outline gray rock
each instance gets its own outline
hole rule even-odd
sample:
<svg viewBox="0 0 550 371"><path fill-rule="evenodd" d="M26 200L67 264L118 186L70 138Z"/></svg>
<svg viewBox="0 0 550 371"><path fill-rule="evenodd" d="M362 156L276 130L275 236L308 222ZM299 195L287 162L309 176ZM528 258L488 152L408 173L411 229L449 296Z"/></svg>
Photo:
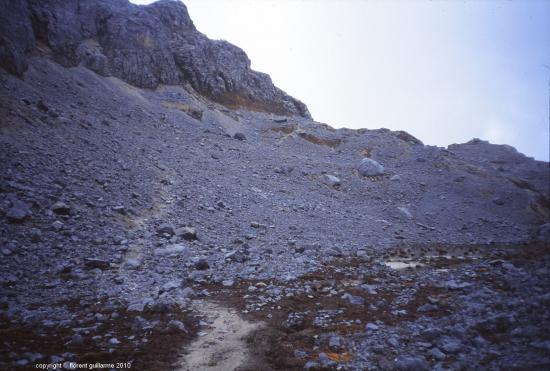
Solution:
<svg viewBox="0 0 550 371"><path fill-rule="evenodd" d="M164 292L176 289L182 287L183 283L182 280L176 279L178 280L174 280L166 282L161 288Z"/></svg>
<svg viewBox="0 0 550 371"><path fill-rule="evenodd" d="M507 331L513 326L515 321L514 317L510 314L506 313L501 313L489 317L478 322L477 325L478 329L486 333L502 333Z"/></svg>
<svg viewBox="0 0 550 371"><path fill-rule="evenodd" d="M244 252L239 250L235 250L235 251L230 252L225 255L225 259L226 259L237 262L242 263L248 260L250 260L249 259L248 255Z"/></svg>
<svg viewBox="0 0 550 371"><path fill-rule="evenodd" d="M424 357L420 356L406 355L399 355L394 361L394 365L397 370L404 371L420 371L429 370L430 368L429 364Z"/></svg>
<svg viewBox="0 0 550 371"><path fill-rule="evenodd" d="M20 359L15 362L16 365L19 366L25 366L29 364L31 362L27 359L23 359L25 358L21 359Z"/></svg>
<svg viewBox="0 0 550 371"><path fill-rule="evenodd" d="M107 261L102 259L96 258L86 258L85 260L85 264L86 268L91 269L100 269L102 270L110 268L110 263Z"/></svg>
<svg viewBox="0 0 550 371"><path fill-rule="evenodd" d="M124 262L124 266L127 268L132 269L136 269L140 267L142 263L141 259L140 259L136 257L132 257L130 258L126 258Z"/></svg>
<svg viewBox="0 0 550 371"><path fill-rule="evenodd" d="M110 345L116 345L120 344L120 341L116 338L111 338L111 340L110 338L108 342L109 344Z"/></svg>
<svg viewBox="0 0 550 371"><path fill-rule="evenodd" d="M70 206L63 202L59 201L53 204L51 208L53 212L59 215L67 215L69 214L71 210Z"/></svg>
<svg viewBox="0 0 550 371"><path fill-rule="evenodd" d="M431 341L437 339L441 334L441 330L438 329L434 327L429 327L421 331L421 334L424 339Z"/></svg>
<svg viewBox="0 0 550 371"><path fill-rule="evenodd" d="M331 348L333 350L339 350L342 346L342 337L340 336L330 336L328 344L330 349Z"/></svg>
<svg viewBox="0 0 550 371"><path fill-rule="evenodd" d="M16 206L12 206L8 211L6 215L7 220L12 223L20 223L24 221L27 217L28 215L28 211L27 209Z"/></svg>
<svg viewBox="0 0 550 371"><path fill-rule="evenodd" d="M349 304L358 305L364 305L365 303L365 299L359 296L355 296L348 293L345 293L342 297L342 299L347 300L351 303Z"/></svg>
<svg viewBox="0 0 550 371"><path fill-rule="evenodd" d="M322 352L320 352L318 358L319 356L319 361L323 367L330 367L336 365L336 362L331 360L326 353Z"/></svg>
<svg viewBox="0 0 550 371"><path fill-rule="evenodd" d="M199 239L198 238L197 232L195 228L186 226L187 227L177 228L175 231L175 235L188 241L191 241Z"/></svg>
<svg viewBox="0 0 550 371"><path fill-rule="evenodd" d="M173 244L175 245L171 245L164 247L155 249L153 252L154 255L159 256L176 256L184 253L188 251L188 247L186 245L182 244Z"/></svg>
<svg viewBox="0 0 550 371"><path fill-rule="evenodd" d="M176 234L175 229L173 225L166 223L159 226L156 231L157 235L162 236L166 236L170 237Z"/></svg>
<svg viewBox="0 0 550 371"><path fill-rule="evenodd" d="M453 337L447 336L442 336L438 341L437 343L439 348L440 348L446 353L456 354L457 353L462 349L462 342L458 339Z"/></svg>
<svg viewBox="0 0 550 371"><path fill-rule="evenodd" d="M440 308L437 305L429 303L426 303L421 306L417 308L417 311L422 313L423 312L429 312L436 311Z"/></svg>
<svg viewBox="0 0 550 371"><path fill-rule="evenodd" d="M275 173L286 175L291 174L294 169L294 167L290 166L279 166L281 167L277 167L274 169Z"/></svg>
<svg viewBox="0 0 550 371"><path fill-rule="evenodd" d="M52 223L52 228L57 231L61 230L63 228L64 224L64 223L58 220Z"/></svg>
<svg viewBox="0 0 550 371"><path fill-rule="evenodd" d="M8 210L6 214L6 219L11 223L20 223L24 221L30 214L31 209L29 205L22 201L16 198L16 195L11 194L7 197L10 202L11 206Z"/></svg>
<svg viewBox="0 0 550 371"><path fill-rule="evenodd" d="M210 268L208 261L206 259L200 258L195 264L195 268L199 270L205 270Z"/></svg>
<svg viewBox="0 0 550 371"><path fill-rule="evenodd" d="M455 280L450 280L439 283L438 284L439 287L443 287L452 290L460 290L472 286L472 284L467 282L462 282Z"/></svg>
<svg viewBox="0 0 550 371"><path fill-rule="evenodd" d="M238 132L233 135L233 138L241 141L245 141L246 139L246 138L245 134L241 133L242 132Z"/></svg>
<svg viewBox="0 0 550 371"><path fill-rule="evenodd" d="M135 331L142 331L146 329L148 329L152 327L149 321L139 315L134 318L134 320L132 324L132 330Z"/></svg>
<svg viewBox="0 0 550 371"><path fill-rule="evenodd" d="M76 333L77 334L72 335L71 340L72 341L70 341L72 345L79 345L83 344L84 340L82 336L80 334Z"/></svg>
<svg viewBox="0 0 550 371"><path fill-rule="evenodd" d="M357 167L358 172L362 176L374 176L383 175L385 170L383 166L376 161L372 159L368 158L363 158Z"/></svg>
<svg viewBox="0 0 550 371"><path fill-rule="evenodd" d="M446 357L447 356L436 347L429 350L428 353L434 359L438 361L443 361Z"/></svg>
<svg viewBox="0 0 550 371"><path fill-rule="evenodd" d="M370 322L366 324L365 329L365 330L370 331L375 331L379 329L379 326L373 323L370 323Z"/></svg>
<svg viewBox="0 0 550 371"><path fill-rule="evenodd" d="M181 321L175 320L170 320L167 327L169 331L179 332L183 332L187 333L188 332L186 327Z"/></svg>
<svg viewBox="0 0 550 371"><path fill-rule="evenodd" d="M319 363L314 361L309 361L304 365L304 369L307 370L313 370L318 369L319 365Z"/></svg>
<svg viewBox="0 0 550 371"><path fill-rule="evenodd" d="M322 177L322 182L327 185L331 187L339 187L341 184L341 182L339 178L333 175L328 174L324 174Z"/></svg>
<svg viewBox="0 0 550 371"><path fill-rule="evenodd" d="M222 285L226 287L230 287L234 285L234 280L230 279L226 280L224 280L222 281Z"/></svg>
<svg viewBox="0 0 550 371"><path fill-rule="evenodd" d="M122 215L127 215L128 213L128 211L125 206L121 205L117 205L112 208L113 211Z"/></svg>
<svg viewBox="0 0 550 371"><path fill-rule="evenodd" d="M407 219L413 219L413 216L407 207L398 207L398 211L399 211L401 215Z"/></svg>

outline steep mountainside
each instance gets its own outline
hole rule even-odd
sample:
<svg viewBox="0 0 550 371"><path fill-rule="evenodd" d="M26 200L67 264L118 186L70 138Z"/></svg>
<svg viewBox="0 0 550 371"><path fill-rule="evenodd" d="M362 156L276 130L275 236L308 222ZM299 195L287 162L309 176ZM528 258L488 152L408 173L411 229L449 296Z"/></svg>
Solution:
<svg viewBox="0 0 550 371"><path fill-rule="evenodd" d="M404 131L337 129L312 120L305 105L274 86L268 76L251 70L246 53L225 41L212 41L196 30L183 3L163 0L146 7L123 1L0 0L0 293L0 368L36 369L36 364L75 362L132 362L134 369L244 369L257 370L328 369L522 369L550 367L550 275L549 172L548 164L525 156L508 146L497 146L477 139L445 148L427 146ZM200 355L202 334L208 341L245 327L250 340L232 339L233 348L216 347Z"/></svg>
<svg viewBox="0 0 550 371"><path fill-rule="evenodd" d="M27 58L29 54L48 55L66 67L82 65L103 76L115 76L136 86L146 88L154 88L162 84L189 84L198 92L211 99L229 106L309 117L309 112L304 104L289 96L273 85L269 76L250 69L250 61L242 50L227 42L211 40L196 30L183 3L177 1L163 0L148 6L136 6L125 0L64 1L60 0L5 1L0 2L1 64L6 70L21 76L28 67Z"/></svg>

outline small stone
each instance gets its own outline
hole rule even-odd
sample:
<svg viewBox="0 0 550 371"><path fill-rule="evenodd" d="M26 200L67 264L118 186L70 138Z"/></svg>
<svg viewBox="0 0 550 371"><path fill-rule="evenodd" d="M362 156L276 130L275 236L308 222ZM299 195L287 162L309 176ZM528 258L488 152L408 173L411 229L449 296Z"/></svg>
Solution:
<svg viewBox="0 0 550 371"><path fill-rule="evenodd" d="M339 350L342 346L342 338L339 336L331 336L329 339L329 348L331 348L331 350Z"/></svg>
<svg viewBox="0 0 550 371"><path fill-rule="evenodd" d="M71 209L66 203L59 201L53 204L51 208L53 212L59 215L67 215L70 213Z"/></svg>
<svg viewBox="0 0 550 371"><path fill-rule="evenodd" d="M237 262L242 263L248 260L249 260L249 258L244 252L236 250L237 251L228 252L230 253L225 254L225 259L226 259Z"/></svg>
<svg viewBox="0 0 550 371"><path fill-rule="evenodd" d="M402 214L401 215L408 219L413 219L413 215L411 213L408 208L404 207L398 207L398 211Z"/></svg>
<svg viewBox="0 0 550 371"><path fill-rule="evenodd" d="M120 344L120 341L116 338L112 338L109 340L109 344L112 345L116 345Z"/></svg>
<svg viewBox="0 0 550 371"><path fill-rule="evenodd" d="M175 320L170 320L168 324L168 329L175 332L183 332L187 333L188 332L185 326L181 321Z"/></svg>
<svg viewBox="0 0 550 371"><path fill-rule="evenodd" d="M429 312L436 311L440 308L438 306L430 303L427 303L417 308L418 313L419 312Z"/></svg>
<svg viewBox="0 0 550 371"><path fill-rule="evenodd" d="M399 342L397 338L393 337L390 337L388 340L388 344L392 346L393 347L397 347L399 346Z"/></svg>
<svg viewBox="0 0 550 371"><path fill-rule="evenodd" d="M429 364L423 357L419 356L404 355L400 355L395 359L394 364L396 369L402 371L426 371L430 369Z"/></svg>
<svg viewBox="0 0 550 371"><path fill-rule="evenodd" d="M156 231L158 236L162 236L164 235L172 237L175 233L175 230L172 224L163 224L159 226Z"/></svg>
<svg viewBox="0 0 550 371"><path fill-rule="evenodd" d="M188 241L191 241L199 239L198 238L196 229L192 227L186 227L188 226L185 227L176 229L175 231L175 235Z"/></svg>
<svg viewBox="0 0 550 371"><path fill-rule="evenodd" d="M182 280L177 280L179 279L175 280L169 281L162 286L162 291L166 292L169 291L182 287L183 283Z"/></svg>
<svg viewBox="0 0 550 371"><path fill-rule="evenodd" d="M320 353L319 354L319 360L324 367L330 367L336 364L336 362L331 360L326 353L322 352Z"/></svg>
<svg viewBox="0 0 550 371"><path fill-rule="evenodd" d="M318 368L319 366L318 362L313 361L309 361L304 365L304 369L307 370L314 370Z"/></svg>
<svg viewBox="0 0 550 371"><path fill-rule="evenodd" d="M322 177L322 180L323 184L336 188L340 186L341 184L341 182L339 178L333 175L328 174L324 174Z"/></svg>
<svg viewBox="0 0 550 371"><path fill-rule="evenodd" d="M195 268L198 270L205 270L210 268L209 264L207 260L203 258L200 258L195 264Z"/></svg>
<svg viewBox="0 0 550 371"><path fill-rule="evenodd" d="M367 323L367 325L365 327L366 330L369 331L375 331L379 329L379 326L373 323Z"/></svg>
<svg viewBox="0 0 550 371"><path fill-rule="evenodd" d="M276 167L274 170L274 172L279 174L286 175L290 174L294 169L294 167L288 166L283 166L279 167Z"/></svg>
<svg viewBox="0 0 550 371"><path fill-rule="evenodd" d="M247 139L244 133L238 132L233 135L233 138L241 141L245 141Z"/></svg>
<svg viewBox="0 0 550 371"><path fill-rule="evenodd" d="M127 209L124 207L126 206L118 205L112 208L113 211L118 213L122 215L127 215Z"/></svg>
<svg viewBox="0 0 550 371"><path fill-rule="evenodd" d="M222 281L222 285L226 287L229 287L234 285L234 281L231 279L227 279L229 280L224 280Z"/></svg>
<svg viewBox="0 0 550 371"><path fill-rule="evenodd" d="M71 344L74 345L81 345L84 341L83 337L79 334L73 334L71 338Z"/></svg>
<svg viewBox="0 0 550 371"><path fill-rule="evenodd" d="M446 336L442 336L438 341L437 343L440 348L446 353L456 354L457 353L462 349L462 343L459 339L452 337Z"/></svg>
<svg viewBox="0 0 550 371"><path fill-rule="evenodd" d="M131 269L136 269L140 267L142 262L141 261L139 258L133 257L129 257L131 258L127 258L124 263L125 267Z"/></svg>
<svg viewBox="0 0 550 371"><path fill-rule="evenodd" d="M36 104L37 108L42 111L45 112L46 112L50 109L49 108L42 100L39 100Z"/></svg>
<svg viewBox="0 0 550 371"><path fill-rule="evenodd" d="M446 357L446 355L442 352L436 347L437 348L433 348L428 351L428 354L438 361L443 361Z"/></svg>
<svg viewBox="0 0 550 371"><path fill-rule="evenodd" d="M166 247L158 248L153 251L153 254L157 256L175 256L183 253L187 251L188 249L186 245L180 244L174 244L176 245L171 245Z"/></svg>
<svg viewBox="0 0 550 371"><path fill-rule="evenodd" d="M359 296L355 296L348 293L345 293L342 297L342 299L347 300L351 303L349 304L358 305L364 305L365 301L365 299Z"/></svg>
<svg viewBox="0 0 550 371"><path fill-rule="evenodd" d="M27 217L28 215L28 211L23 208L15 206L14 206L10 208L6 214L6 217L9 223L20 223L24 221Z"/></svg>
<svg viewBox="0 0 550 371"><path fill-rule="evenodd" d="M5 247L4 247L0 249L0 251L3 255L8 256L12 254L12 250L9 249Z"/></svg>
<svg viewBox="0 0 550 371"><path fill-rule="evenodd" d="M29 364L30 362L29 360L25 359L20 359L15 362L15 364L18 366L25 366Z"/></svg>
<svg viewBox="0 0 550 371"><path fill-rule="evenodd" d="M86 258L85 261L85 266L89 269L100 269L102 270L110 268L110 264L108 261L96 258Z"/></svg>

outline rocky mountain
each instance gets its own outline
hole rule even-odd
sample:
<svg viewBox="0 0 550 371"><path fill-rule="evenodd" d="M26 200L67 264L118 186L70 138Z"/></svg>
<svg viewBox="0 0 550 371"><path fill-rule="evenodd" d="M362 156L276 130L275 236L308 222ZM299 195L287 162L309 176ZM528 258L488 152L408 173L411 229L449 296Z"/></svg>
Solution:
<svg viewBox="0 0 550 371"><path fill-rule="evenodd" d="M0 339L0 369L33 369L72 362L104 365L108 368L203 370L394 369L529 369L550 367L550 283L549 164L524 156L513 148L476 139L444 148L426 145L404 131L335 129L312 119L305 105L274 86L268 75L253 71L245 52L224 41L212 41L196 30L183 2L163 0L141 7L124 0L0 0Z"/></svg>
<svg viewBox="0 0 550 371"><path fill-rule="evenodd" d="M26 71L28 55L46 54L65 67L84 66L103 76L115 76L135 86L145 88L155 88L162 84L177 85L188 85L207 98L234 108L240 107L274 113L311 117L306 106L274 86L269 75L250 70L250 61L244 51L225 41L214 41L197 31L183 3L177 1L163 0L147 6L136 6L125 0L83 1L50 1L3 1L0 5L1 22L0 31L2 35L0 53L2 66L8 71L20 76Z"/></svg>

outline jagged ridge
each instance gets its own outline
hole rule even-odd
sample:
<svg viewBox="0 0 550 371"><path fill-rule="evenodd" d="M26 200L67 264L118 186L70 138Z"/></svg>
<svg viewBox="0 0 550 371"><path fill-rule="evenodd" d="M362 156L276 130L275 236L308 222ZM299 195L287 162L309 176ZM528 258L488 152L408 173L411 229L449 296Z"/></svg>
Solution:
<svg viewBox="0 0 550 371"><path fill-rule="evenodd" d="M274 86L269 75L251 70L250 61L243 50L225 41L214 41L197 31L184 4L180 1L162 0L147 6L137 6L125 0L108 1L104 0L74 1L46 0L11 1L3 0L0 4L0 65L11 73L21 76L27 69L26 55L49 51L56 61L67 67L83 65L103 76L116 76L135 86L145 88L155 88L161 84L179 85L189 83L196 91L212 100L234 108L238 107L286 115L310 116L306 105Z"/></svg>

